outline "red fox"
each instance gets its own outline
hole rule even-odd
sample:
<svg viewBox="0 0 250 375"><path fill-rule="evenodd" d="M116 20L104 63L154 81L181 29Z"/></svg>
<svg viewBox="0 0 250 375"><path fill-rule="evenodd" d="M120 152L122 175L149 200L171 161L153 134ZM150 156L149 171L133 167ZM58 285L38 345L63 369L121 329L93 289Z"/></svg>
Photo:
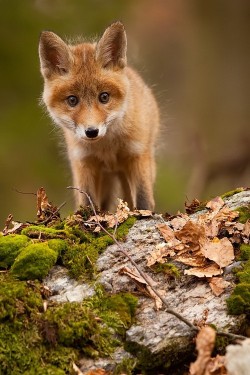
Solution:
<svg viewBox="0 0 250 375"><path fill-rule="evenodd" d="M52 119L63 131L67 147L68 156L71 166L73 178L73 185L89 194L94 204L102 210L109 210L116 202L114 195L127 201L130 208L146 209L153 210L154 206L153 186L155 178L155 163L154 152L156 139L159 127L159 113L157 104L151 91L138 74L128 66L126 57L127 43L126 33L123 24L119 22L115 22L106 29L100 39L95 43L67 44L58 36L52 32L47 31L41 32L39 48L41 71L44 81L43 100ZM76 205L89 205L85 195L76 191Z"/></svg>

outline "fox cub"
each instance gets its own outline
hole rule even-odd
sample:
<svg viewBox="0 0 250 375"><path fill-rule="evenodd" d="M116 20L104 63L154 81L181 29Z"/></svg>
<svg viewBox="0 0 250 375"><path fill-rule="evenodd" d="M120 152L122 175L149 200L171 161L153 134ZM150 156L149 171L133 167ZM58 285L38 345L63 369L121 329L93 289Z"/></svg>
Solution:
<svg viewBox="0 0 250 375"><path fill-rule="evenodd" d="M116 197L123 198L131 208L146 209L152 210L154 206L153 187L155 176L154 148L159 125L159 115L157 105L151 91L136 72L127 65L126 59L127 41L123 23L117 22L110 25L105 31L97 43L67 44L58 36L52 32L46 31L41 33L39 48L41 71L44 81L43 100L53 121L63 130L73 177L73 185L89 194L95 205L104 210L113 209L117 202ZM77 191L75 197L77 206L89 204L85 196Z"/></svg>

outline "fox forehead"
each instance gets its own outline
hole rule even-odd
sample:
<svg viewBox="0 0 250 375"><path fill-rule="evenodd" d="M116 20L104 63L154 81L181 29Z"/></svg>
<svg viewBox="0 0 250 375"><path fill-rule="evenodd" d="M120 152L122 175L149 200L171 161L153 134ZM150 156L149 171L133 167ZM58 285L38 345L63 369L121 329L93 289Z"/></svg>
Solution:
<svg viewBox="0 0 250 375"><path fill-rule="evenodd" d="M96 98L97 94L103 91L107 91L117 98L121 98L125 96L127 83L126 75L121 72L117 72L110 69L103 69L96 60L95 51L95 43L84 43L80 44L67 46L70 48L72 59L69 72L65 76L55 77L47 81L50 87L54 89L57 97L74 94L80 95L86 99Z"/></svg>
<svg viewBox="0 0 250 375"><path fill-rule="evenodd" d="M86 71L89 73L96 73L98 69L98 63L97 65L95 54L96 56L96 43L82 43L80 44L74 45L70 45L68 46L71 52L73 59L72 63L72 68L74 71L74 73L82 73L82 71Z"/></svg>

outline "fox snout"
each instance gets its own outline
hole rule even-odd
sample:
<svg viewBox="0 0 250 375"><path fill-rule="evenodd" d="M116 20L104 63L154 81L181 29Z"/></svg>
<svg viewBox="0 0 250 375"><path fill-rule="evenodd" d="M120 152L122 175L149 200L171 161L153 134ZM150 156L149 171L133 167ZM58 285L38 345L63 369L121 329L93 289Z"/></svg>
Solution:
<svg viewBox="0 0 250 375"><path fill-rule="evenodd" d="M99 129L94 127L88 127L85 131L85 133L87 137L92 139L97 137L99 132Z"/></svg>

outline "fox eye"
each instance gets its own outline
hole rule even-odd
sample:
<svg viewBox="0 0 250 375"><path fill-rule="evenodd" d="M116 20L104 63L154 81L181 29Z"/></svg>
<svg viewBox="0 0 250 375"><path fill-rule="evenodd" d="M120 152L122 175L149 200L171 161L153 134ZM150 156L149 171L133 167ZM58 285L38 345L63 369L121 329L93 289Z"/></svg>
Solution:
<svg viewBox="0 0 250 375"><path fill-rule="evenodd" d="M79 100L78 97L77 97L73 95L72 95L68 97L67 98L67 104L68 102L69 106L74 107L78 104Z"/></svg>
<svg viewBox="0 0 250 375"><path fill-rule="evenodd" d="M109 99L109 94L107 92L103 92L99 94L99 101L104 104L108 103Z"/></svg>

